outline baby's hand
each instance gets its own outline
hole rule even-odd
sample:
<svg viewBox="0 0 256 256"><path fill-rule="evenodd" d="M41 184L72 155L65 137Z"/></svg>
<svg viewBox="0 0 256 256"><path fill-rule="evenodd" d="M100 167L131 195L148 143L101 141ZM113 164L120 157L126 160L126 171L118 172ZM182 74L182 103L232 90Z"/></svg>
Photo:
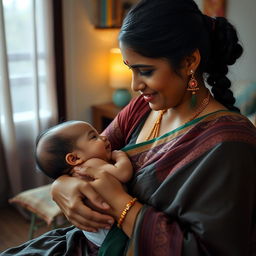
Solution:
<svg viewBox="0 0 256 256"><path fill-rule="evenodd" d="M116 151L113 151L111 157L114 162L118 162L117 161L124 157L127 158L128 157L126 153L122 151L118 150L114 150Z"/></svg>

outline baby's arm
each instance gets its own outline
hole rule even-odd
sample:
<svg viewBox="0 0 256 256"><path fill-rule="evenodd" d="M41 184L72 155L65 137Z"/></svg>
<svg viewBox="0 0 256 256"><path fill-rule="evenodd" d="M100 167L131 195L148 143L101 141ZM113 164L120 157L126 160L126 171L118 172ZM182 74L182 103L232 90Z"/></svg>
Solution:
<svg viewBox="0 0 256 256"><path fill-rule="evenodd" d="M120 181L123 183L129 181L132 176L133 172L133 169L130 161L128 157L125 152L121 151L113 151L112 154L112 160L116 163L112 164L111 164L101 159L97 158L93 158L88 160L84 163L79 166L79 171L76 166L71 175L74 176L82 177L80 178L90 179L87 174L86 169L86 167L90 167L95 168L95 173L98 169L98 171L105 171L109 173L115 177Z"/></svg>
<svg viewBox="0 0 256 256"><path fill-rule="evenodd" d="M112 166L114 167L110 173L114 176L120 181L124 183L130 180L133 174L133 168L131 163L130 160L125 152L121 151L113 151L112 154L112 160L114 160L115 164Z"/></svg>

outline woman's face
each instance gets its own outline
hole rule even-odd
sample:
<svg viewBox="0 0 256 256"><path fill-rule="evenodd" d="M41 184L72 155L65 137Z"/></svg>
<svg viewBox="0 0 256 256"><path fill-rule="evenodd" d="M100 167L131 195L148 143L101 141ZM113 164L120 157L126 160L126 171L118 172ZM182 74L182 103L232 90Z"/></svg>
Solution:
<svg viewBox="0 0 256 256"><path fill-rule="evenodd" d="M151 109L156 110L172 108L182 104L186 91L188 79L185 68L181 68L178 75L172 68L168 61L164 59L157 59L145 57L135 52L131 48L125 47L125 44L120 43L120 47L122 54L124 62L132 71L132 82L131 86L133 90L141 93L146 101L148 102Z"/></svg>

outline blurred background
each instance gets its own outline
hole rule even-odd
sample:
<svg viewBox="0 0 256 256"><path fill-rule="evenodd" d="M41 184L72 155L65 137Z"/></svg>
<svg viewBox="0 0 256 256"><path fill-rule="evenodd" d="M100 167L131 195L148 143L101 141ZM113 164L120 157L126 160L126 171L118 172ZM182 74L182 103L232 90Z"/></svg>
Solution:
<svg viewBox="0 0 256 256"><path fill-rule="evenodd" d="M43 221L47 222L44 217L40 216L39 207L32 205L32 198L35 198L35 191L17 198L10 204L10 200L24 191L41 187L52 182L36 170L34 159L34 142L39 133L50 126L66 120L83 120L93 123L99 131L103 130L129 100L132 94L129 90L130 74L120 69L118 62L122 62L118 48L117 38L121 22L126 13L137 0L1 0L0 9L0 138L0 230L4 230L0 235L0 251L8 247L19 244L27 239L31 220L30 213L36 212ZM212 15L220 14L227 17L237 29L244 49L244 54L230 70L229 76L233 83L234 92L238 99L237 103L241 110L246 115L254 122L256 109L256 35L254 27L256 23L256 0L195 0L202 10ZM50 201L49 190L44 190L44 200ZM52 221L46 229L51 229Z"/></svg>

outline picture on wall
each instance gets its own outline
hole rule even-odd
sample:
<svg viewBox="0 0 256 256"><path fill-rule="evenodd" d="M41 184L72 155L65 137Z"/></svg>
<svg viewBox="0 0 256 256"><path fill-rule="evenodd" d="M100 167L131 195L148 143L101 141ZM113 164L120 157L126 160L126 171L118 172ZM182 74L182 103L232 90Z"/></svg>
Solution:
<svg viewBox="0 0 256 256"><path fill-rule="evenodd" d="M121 0L97 0L97 15L98 19L97 23L98 27L105 28L111 28L120 27L123 19L126 14L131 7L133 2Z"/></svg>
<svg viewBox="0 0 256 256"><path fill-rule="evenodd" d="M203 0L203 10L204 14L205 14L212 17L216 17L220 16L225 17L226 15L226 10L227 0Z"/></svg>

